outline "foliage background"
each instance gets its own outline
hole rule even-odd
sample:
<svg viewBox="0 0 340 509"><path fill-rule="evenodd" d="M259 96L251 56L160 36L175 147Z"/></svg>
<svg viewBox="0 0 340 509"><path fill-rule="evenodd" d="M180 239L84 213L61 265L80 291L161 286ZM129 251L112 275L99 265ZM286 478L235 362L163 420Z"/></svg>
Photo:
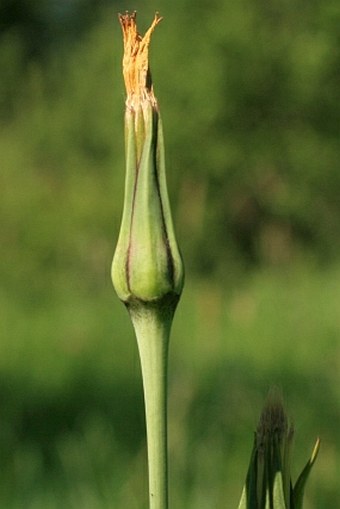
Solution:
<svg viewBox="0 0 340 509"><path fill-rule="evenodd" d="M1 195L0 310L0 505L7 508L142 508L148 504L142 393L138 357L128 317L112 290L109 271L120 221L124 175L123 126L124 92L120 67L122 47L116 12L137 8L140 26L146 29L156 9L166 18L155 34L151 51L152 71L165 125L169 188L179 238L186 264L187 285L176 316L170 350L169 409L172 508L237 507L257 418L268 388L274 384L282 388L296 428L294 473L302 466L317 434L321 434L322 448L307 494L306 509L339 507L340 343L340 277L339 248L340 190L339 99L340 13L337 0L267 2L244 0L232 2L180 0L127 4L89 0L3 0L0 6L0 183Z"/></svg>

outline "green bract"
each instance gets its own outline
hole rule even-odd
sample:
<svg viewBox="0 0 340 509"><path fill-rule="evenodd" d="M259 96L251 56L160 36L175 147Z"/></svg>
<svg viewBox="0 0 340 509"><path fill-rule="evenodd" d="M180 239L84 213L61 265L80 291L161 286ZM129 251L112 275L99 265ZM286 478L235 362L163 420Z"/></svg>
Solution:
<svg viewBox="0 0 340 509"><path fill-rule="evenodd" d="M136 111L127 107L125 115L126 141L126 178L124 207L121 228L112 267L112 277L114 286L120 299L127 302L132 298L148 301L159 299L170 293L180 294L183 286L183 265L175 237L167 192L164 157L164 146L161 119L157 107L147 98Z"/></svg>

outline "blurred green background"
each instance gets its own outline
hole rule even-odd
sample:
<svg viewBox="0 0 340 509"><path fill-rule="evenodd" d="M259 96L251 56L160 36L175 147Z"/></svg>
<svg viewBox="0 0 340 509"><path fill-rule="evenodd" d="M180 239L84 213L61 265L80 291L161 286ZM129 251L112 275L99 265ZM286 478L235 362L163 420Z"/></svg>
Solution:
<svg viewBox="0 0 340 509"><path fill-rule="evenodd" d="M124 163L123 130L124 90L121 74L122 41L116 12L137 9L140 28L145 31L157 9L165 18L155 33L151 50L151 67L165 127L169 189L178 236L186 264L187 284L176 315L170 349L169 404L171 509L236 508L245 476L257 419L269 386L280 386L297 429L293 473L299 472L318 434L322 440L321 452L307 492L306 509L340 508L340 275L339 236L340 202L339 142L340 14L338 0L244 0L219 2L212 0L162 0L136 3L87 0L2 0L0 7L0 206L1 210L0 295L0 506L7 509L120 509L146 509L147 483L142 388L137 348L127 314L115 295L110 282L110 265L119 228L123 196Z"/></svg>

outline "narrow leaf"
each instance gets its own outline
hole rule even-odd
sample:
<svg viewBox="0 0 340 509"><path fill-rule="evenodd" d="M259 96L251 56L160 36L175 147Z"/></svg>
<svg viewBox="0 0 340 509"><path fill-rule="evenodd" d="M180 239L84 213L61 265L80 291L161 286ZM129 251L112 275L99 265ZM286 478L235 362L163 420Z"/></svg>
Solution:
<svg viewBox="0 0 340 509"><path fill-rule="evenodd" d="M254 442L252 451L245 484L244 485L238 509L258 509L257 494L256 482L257 478L257 456L256 437L255 435Z"/></svg>
<svg viewBox="0 0 340 509"><path fill-rule="evenodd" d="M293 491L294 505L294 509L303 509L303 498L305 486L311 470L314 464L318 454L320 446L320 439L318 438L315 444L311 457L308 461L295 484Z"/></svg>
<svg viewBox="0 0 340 509"><path fill-rule="evenodd" d="M284 494L283 483L282 472L278 471L275 476L273 486L273 505L272 509L288 509L285 500Z"/></svg>
<svg viewBox="0 0 340 509"><path fill-rule="evenodd" d="M242 492L241 499L239 504L238 509L248 509L247 504L247 500L246 485L245 485Z"/></svg>

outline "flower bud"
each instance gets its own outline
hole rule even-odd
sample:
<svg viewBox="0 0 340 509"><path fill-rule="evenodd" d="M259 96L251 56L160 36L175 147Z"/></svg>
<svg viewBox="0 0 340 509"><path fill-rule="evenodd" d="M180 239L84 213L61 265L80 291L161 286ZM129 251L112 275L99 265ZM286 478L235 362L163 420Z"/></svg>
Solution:
<svg viewBox="0 0 340 509"><path fill-rule="evenodd" d="M316 443L310 459L303 470L294 486L292 484L290 466L290 456L293 438L293 428L289 423L282 404L281 397L274 391L269 395L268 400L262 412L255 436L254 444L247 476L240 503L238 509L302 509L304 489L306 482L319 450L319 439Z"/></svg>
<svg viewBox="0 0 340 509"><path fill-rule="evenodd" d="M168 296L174 296L178 299L182 290L184 273L182 260L175 237L167 189L166 181L162 125L157 101L154 95L148 61L148 49L152 32L161 19L157 14L150 28L143 37L138 33L136 25L136 14L127 14L119 16L124 38L123 74L127 93L125 119L126 174L124 206L120 232L112 266L112 278L115 289L120 299L126 303L133 301L153 302Z"/></svg>

